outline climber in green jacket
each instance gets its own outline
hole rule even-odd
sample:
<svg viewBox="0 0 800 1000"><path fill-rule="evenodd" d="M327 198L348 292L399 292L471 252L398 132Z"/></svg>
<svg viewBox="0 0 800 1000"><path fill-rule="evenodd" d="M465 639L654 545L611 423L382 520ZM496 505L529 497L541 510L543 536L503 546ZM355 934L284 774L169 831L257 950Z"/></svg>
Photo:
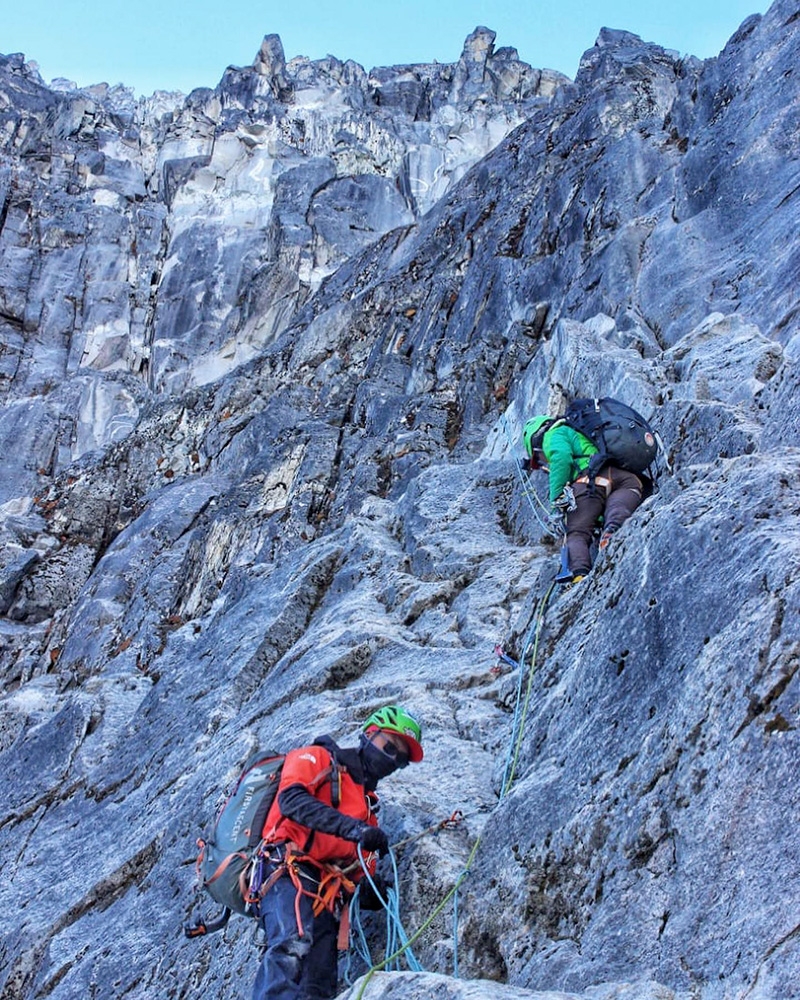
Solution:
<svg viewBox="0 0 800 1000"><path fill-rule="evenodd" d="M563 421L544 415L539 415L526 422L523 432L523 440L531 469L540 469L549 473L549 496L553 518L557 523L564 522L570 579L576 583L589 572L592 564L590 551L595 529L602 520L603 531L600 540L600 549L605 548L613 535L641 503L643 495L643 482L637 475L610 464L603 465L592 483L586 471L591 459L599 451L589 439Z"/></svg>

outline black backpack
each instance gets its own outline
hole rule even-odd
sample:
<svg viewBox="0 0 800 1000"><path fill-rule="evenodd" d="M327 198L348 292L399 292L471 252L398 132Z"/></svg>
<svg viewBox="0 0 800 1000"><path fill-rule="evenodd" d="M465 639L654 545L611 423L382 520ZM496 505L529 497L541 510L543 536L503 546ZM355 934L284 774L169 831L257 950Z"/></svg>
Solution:
<svg viewBox="0 0 800 1000"><path fill-rule="evenodd" d="M602 467L609 463L633 473L643 473L650 469L658 454L660 442L657 434L643 417L632 408L611 397L576 399L569 405L563 418L566 423L589 439L599 452L592 458L587 470L591 484Z"/></svg>

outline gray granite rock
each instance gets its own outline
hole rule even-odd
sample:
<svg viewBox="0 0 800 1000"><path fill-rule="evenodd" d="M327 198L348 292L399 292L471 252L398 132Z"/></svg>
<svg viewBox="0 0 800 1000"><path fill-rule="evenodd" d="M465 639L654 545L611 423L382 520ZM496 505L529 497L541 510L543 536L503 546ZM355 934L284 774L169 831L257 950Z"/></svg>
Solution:
<svg viewBox="0 0 800 1000"><path fill-rule="evenodd" d="M426 760L385 782L382 821L398 848L403 920L427 973L378 973L347 996L535 997L642 1000L791 997L797 980L798 579L797 248L796 3L780 0L761 18L749 19L715 61L683 60L626 32L604 30L572 83L553 88L478 28L456 64L365 71L352 62L286 60L276 38L266 38L253 67L228 69L218 88L136 102L124 88L48 89L22 56L1 60L0 421L4 468L0 496L0 847L4 860L0 907L15 918L0 933L0 987L9 998L242 996L259 957L252 924L240 917L217 939L186 942L195 842L221 793L255 745L285 747L326 732L351 745L368 710L402 700L423 719ZM559 555L541 524L543 484L519 478L520 432L526 416L596 393L619 395L653 420L667 445L656 494L638 510L580 586L550 590ZM458 896L458 980L451 906L432 916L472 859ZM549 593L530 672L540 602ZM377 959L382 931L374 920L368 929ZM498 642L522 670L495 656ZM425 833L458 812L457 825Z"/></svg>
<svg viewBox="0 0 800 1000"><path fill-rule="evenodd" d="M148 391L170 392L215 379L252 357L284 328L326 275L389 230L415 221L475 162L523 120L530 107L547 103L562 77L539 90L540 76L508 50L493 51L493 33L482 29L469 39L458 64L378 69L369 74L353 62L286 60L278 36L266 37L251 67L229 69L216 89L197 90L189 96L157 94L137 102L125 87L48 88L22 56L0 57L0 149L0 339L0 394L30 398L79 373L92 376L94 398L114 395L104 384L109 373L132 373ZM105 407L99 412L82 411L74 438L65 442L61 458L78 458L88 444L105 447L116 440L124 421L109 435ZM426 113L390 96L410 75L425 95ZM476 76L477 44L485 71L495 73L485 87ZM10 495L28 492L31 478L22 476ZM50 455L40 452L31 460L46 467ZM47 417L50 436L58 433L52 416Z"/></svg>
<svg viewBox="0 0 800 1000"><path fill-rule="evenodd" d="M535 991L505 986L486 980L469 981L449 980L433 974L396 973L392 974L378 973L368 981L356 983L353 989L342 995L342 1000L372 1000L407 997L413 1000L426 1000L431 997L440 1000L673 1000L674 994L658 984L646 982L630 984L607 984L593 989L584 994L567 993L559 991Z"/></svg>

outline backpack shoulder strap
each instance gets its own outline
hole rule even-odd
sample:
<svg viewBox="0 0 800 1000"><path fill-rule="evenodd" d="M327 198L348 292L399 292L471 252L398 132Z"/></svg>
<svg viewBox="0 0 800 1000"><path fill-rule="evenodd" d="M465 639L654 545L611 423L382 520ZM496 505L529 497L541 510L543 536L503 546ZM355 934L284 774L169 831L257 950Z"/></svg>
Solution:
<svg viewBox="0 0 800 1000"><path fill-rule="evenodd" d="M341 799L341 773L343 769L341 765L337 762L334 756L330 754L330 764L320 771L309 787L314 795L317 789L328 779L331 785L331 802L333 807L338 809Z"/></svg>
<svg viewBox="0 0 800 1000"><path fill-rule="evenodd" d="M543 424L531 441L531 447L538 450L542 449L544 438L549 431L565 424L564 417L555 417Z"/></svg>
<svg viewBox="0 0 800 1000"><path fill-rule="evenodd" d="M332 758L330 771L331 791L331 800L333 808L338 809L341 802L341 776L342 768L333 756Z"/></svg>

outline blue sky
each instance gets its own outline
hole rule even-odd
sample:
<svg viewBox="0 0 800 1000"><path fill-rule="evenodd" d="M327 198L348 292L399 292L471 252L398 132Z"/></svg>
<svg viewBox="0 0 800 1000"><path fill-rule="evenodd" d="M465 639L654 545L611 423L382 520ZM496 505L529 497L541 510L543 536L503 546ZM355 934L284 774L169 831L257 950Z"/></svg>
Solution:
<svg viewBox="0 0 800 1000"><path fill-rule="evenodd" d="M479 24L496 31L496 46L513 46L531 66L557 69L573 78L582 52L593 45L601 26L626 29L665 47L707 58L716 55L746 16L767 10L767 0L519 0L399 0L390 4L376 0L116 0L1 0L0 53L22 52L37 63L45 81L64 76L83 86L99 82L124 83L144 95L158 89L187 91L200 86L215 87L227 66L250 64L265 34L280 34L287 58L302 54L316 60L330 53L343 60L352 58L366 68L412 62L454 62L460 54L465 37Z"/></svg>

